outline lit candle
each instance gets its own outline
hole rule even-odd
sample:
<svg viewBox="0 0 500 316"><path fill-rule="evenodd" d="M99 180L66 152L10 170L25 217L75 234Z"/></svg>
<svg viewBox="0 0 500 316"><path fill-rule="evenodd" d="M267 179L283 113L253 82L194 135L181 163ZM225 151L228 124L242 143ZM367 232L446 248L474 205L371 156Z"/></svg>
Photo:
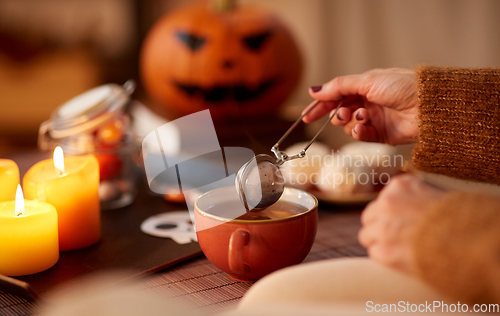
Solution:
<svg viewBox="0 0 500 316"><path fill-rule="evenodd" d="M59 250L70 250L82 248L95 244L101 238L101 217L98 191L99 181L99 165L97 159L92 155L68 157L64 158L62 150L58 147L54 152L54 160L45 160L37 163L24 175L23 184L25 194L28 199L35 199L48 202L56 207L59 220Z"/></svg>
<svg viewBox="0 0 500 316"><path fill-rule="evenodd" d="M0 202L0 274L11 276L29 275L43 271L53 266L59 260L58 232L57 213L55 207L48 203L37 201L24 200L20 186L17 188L16 201Z"/></svg>
<svg viewBox="0 0 500 316"><path fill-rule="evenodd" d="M17 165L14 161L7 159L0 159L0 201L10 201L14 200L16 193L16 188L20 181L19 170Z"/></svg>

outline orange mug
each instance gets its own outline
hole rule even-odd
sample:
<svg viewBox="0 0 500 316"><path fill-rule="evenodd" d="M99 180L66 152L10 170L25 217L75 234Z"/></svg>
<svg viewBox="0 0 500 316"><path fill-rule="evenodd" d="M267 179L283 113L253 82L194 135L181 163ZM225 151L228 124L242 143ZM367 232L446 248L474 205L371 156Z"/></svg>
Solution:
<svg viewBox="0 0 500 316"><path fill-rule="evenodd" d="M304 206L307 210L298 214L276 219L250 220L234 219L239 215L231 216L231 210L223 210L224 214L212 214L215 212L213 206L218 203L230 201L239 201L239 197L235 187L225 187L210 191L200 196L196 202L194 215L196 232L200 246L205 255L213 264L233 278L242 281L255 281L264 276L279 269L302 262L309 252L315 239L318 217L318 200L311 194L298 189L286 187L281 200L290 202Z"/></svg>

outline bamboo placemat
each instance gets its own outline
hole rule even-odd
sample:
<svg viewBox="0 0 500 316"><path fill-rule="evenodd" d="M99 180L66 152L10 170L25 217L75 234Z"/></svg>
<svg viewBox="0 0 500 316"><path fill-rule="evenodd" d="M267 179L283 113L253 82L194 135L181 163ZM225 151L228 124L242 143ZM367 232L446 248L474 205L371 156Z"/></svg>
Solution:
<svg viewBox="0 0 500 316"><path fill-rule="evenodd" d="M180 302L193 308L197 308L208 314L214 313L234 308L242 297L252 284L236 281L220 270L203 257L151 275L140 280L133 285L133 289L138 291L149 290L157 291L161 295L178 298ZM320 210L320 217L316 239L311 251L304 262L308 262L334 258L345 257L366 256L366 250L357 242L357 234L360 227L360 210L337 211L333 210ZM16 297L0 292L0 315L12 316L25 315L32 315L40 310L37 305Z"/></svg>

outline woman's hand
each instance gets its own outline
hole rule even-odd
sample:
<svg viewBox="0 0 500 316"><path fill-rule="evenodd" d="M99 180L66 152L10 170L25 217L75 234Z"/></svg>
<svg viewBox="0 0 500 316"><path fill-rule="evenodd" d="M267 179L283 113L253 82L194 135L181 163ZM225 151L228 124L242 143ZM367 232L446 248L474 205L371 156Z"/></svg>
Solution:
<svg viewBox="0 0 500 316"><path fill-rule="evenodd" d="M367 248L369 257L382 264L412 274L414 273L414 264L412 244L413 235L417 226L426 214L433 203L442 198L446 192L426 184L413 175L405 174L393 178L381 192L376 200L370 203L362 213L361 220L363 226L358 235L360 243Z"/></svg>
<svg viewBox="0 0 500 316"><path fill-rule="evenodd" d="M321 101L303 120L308 124L326 115L338 106L339 98L344 97L342 105L337 114L332 120L332 124L338 126L344 126L345 133L358 140L365 141L387 143L393 145L414 142L417 136L417 112L416 79L414 71L405 69L395 68L391 69L374 69L362 74L337 77L322 86L314 86L310 88L310 95L314 98Z"/></svg>

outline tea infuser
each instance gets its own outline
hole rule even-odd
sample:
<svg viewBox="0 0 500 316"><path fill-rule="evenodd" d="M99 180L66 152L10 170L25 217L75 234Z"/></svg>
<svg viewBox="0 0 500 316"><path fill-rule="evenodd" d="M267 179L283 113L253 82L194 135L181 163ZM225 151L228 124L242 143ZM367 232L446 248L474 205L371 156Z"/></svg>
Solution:
<svg viewBox="0 0 500 316"><path fill-rule="evenodd" d="M279 167L287 161L299 158L304 158L308 149L337 113L342 104L341 100L334 111L330 114L329 118L311 140L306 145L302 151L297 154L290 156L285 151L280 151L279 147L286 138L302 120L320 101L316 100L311 107L300 116L271 149L276 158L274 158L266 154L261 154L257 155L241 167L238 172L235 179L235 183L239 196L247 211L258 211L271 205L278 201L284 190L284 179Z"/></svg>

